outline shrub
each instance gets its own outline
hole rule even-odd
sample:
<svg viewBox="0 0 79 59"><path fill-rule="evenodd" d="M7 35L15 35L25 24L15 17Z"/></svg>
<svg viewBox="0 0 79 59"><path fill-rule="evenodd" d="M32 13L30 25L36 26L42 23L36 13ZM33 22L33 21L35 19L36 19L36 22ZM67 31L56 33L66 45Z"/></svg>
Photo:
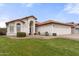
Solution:
<svg viewBox="0 0 79 59"><path fill-rule="evenodd" d="M55 33L52 34L53 36L57 36L57 34Z"/></svg>
<svg viewBox="0 0 79 59"><path fill-rule="evenodd" d="M31 35L31 33L28 34Z"/></svg>
<svg viewBox="0 0 79 59"><path fill-rule="evenodd" d="M7 32L6 28L0 28L0 35L6 35L6 30Z"/></svg>
<svg viewBox="0 0 79 59"><path fill-rule="evenodd" d="M34 35L37 35L37 33L34 33Z"/></svg>
<svg viewBox="0 0 79 59"><path fill-rule="evenodd" d="M24 32L17 32L17 37L26 37L26 33Z"/></svg>
<svg viewBox="0 0 79 59"><path fill-rule="evenodd" d="M38 35L40 35L40 32L38 32Z"/></svg>
<svg viewBox="0 0 79 59"><path fill-rule="evenodd" d="M45 32L45 36L49 36L49 33L47 32Z"/></svg>

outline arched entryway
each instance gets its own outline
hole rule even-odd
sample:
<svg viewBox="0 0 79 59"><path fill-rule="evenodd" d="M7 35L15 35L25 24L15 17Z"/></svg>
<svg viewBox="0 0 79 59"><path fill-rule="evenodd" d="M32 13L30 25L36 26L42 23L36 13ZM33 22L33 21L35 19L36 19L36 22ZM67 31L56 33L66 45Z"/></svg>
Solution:
<svg viewBox="0 0 79 59"><path fill-rule="evenodd" d="M29 31L29 35L33 35L33 21L30 21L29 28L30 28Z"/></svg>
<svg viewBox="0 0 79 59"><path fill-rule="evenodd" d="M17 32L20 32L21 30L21 24L19 23L17 23L16 28L17 28Z"/></svg>

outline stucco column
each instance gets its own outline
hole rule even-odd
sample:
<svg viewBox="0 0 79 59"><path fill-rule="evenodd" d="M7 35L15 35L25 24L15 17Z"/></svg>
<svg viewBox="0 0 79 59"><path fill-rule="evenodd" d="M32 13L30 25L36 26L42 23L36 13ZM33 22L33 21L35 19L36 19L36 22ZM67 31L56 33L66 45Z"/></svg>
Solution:
<svg viewBox="0 0 79 59"><path fill-rule="evenodd" d="M17 34L17 32L16 23L14 23L14 32L16 36Z"/></svg>
<svg viewBox="0 0 79 59"><path fill-rule="evenodd" d="M9 33L9 25L10 24L6 25L7 29L7 34L6 34L8 37Z"/></svg>
<svg viewBox="0 0 79 59"><path fill-rule="evenodd" d="M35 31L35 22L33 20L33 23L31 27L31 34L34 35Z"/></svg>
<svg viewBox="0 0 79 59"><path fill-rule="evenodd" d="M33 35L35 32L35 21L33 24Z"/></svg>

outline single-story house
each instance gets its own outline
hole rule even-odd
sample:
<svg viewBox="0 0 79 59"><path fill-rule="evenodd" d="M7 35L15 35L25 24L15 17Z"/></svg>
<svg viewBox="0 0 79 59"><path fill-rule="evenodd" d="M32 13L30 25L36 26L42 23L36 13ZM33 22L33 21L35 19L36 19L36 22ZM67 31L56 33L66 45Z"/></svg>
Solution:
<svg viewBox="0 0 79 59"><path fill-rule="evenodd" d="M46 32L48 32L50 36L51 35L54 33L57 33L55 34L59 35L72 34L73 30L72 32L72 27L74 30L74 26L70 24L63 23L52 20L50 20L43 22L38 22L36 17L34 16L27 16L29 17L25 17L20 19L13 20L8 22L6 22L7 32L7 36L16 36L17 32L25 32L27 36L28 35L31 34L29 35L34 35L35 33L39 33L40 31L40 35L45 35ZM79 32L79 29L76 30ZM77 27L79 27L78 25Z"/></svg>

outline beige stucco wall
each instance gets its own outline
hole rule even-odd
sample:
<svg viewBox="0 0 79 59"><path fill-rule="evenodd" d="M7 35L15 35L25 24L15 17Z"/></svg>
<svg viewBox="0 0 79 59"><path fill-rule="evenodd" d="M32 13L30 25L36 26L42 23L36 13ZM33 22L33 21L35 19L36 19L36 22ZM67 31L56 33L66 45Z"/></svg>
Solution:
<svg viewBox="0 0 79 59"><path fill-rule="evenodd" d="M71 34L71 27L70 26L66 26L57 24L48 24L50 25L46 25L37 27L37 32L40 32L42 34L40 35L45 35L45 32L48 32L50 36L51 35L53 34L51 33L57 33L57 35L58 35Z"/></svg>
<svg viewBox="0 0 79 59"><path fill-rule="evenodd" d="M16 24L19 23L21 24L21 32L25 32L24 28L25 30L24 25L23 23L18 21L17 23L17 21L15 22L9 23L7 27L7 35L10 36L16 36L17 31L16 28ZM14 26L14 32L10 32L10 26Z"/></svg>
<svg viewBox="0 0 79 59"><path fill-rule="evenodd" d="M48 24L50 25L45 25L37 27L37 32L40 32L41 35L45 35L45 32L48 32L50 36L51 34L52 36L53 30L53 24Z"/></svg>
<svg viewBox="0 0 79 59"><path fill-rule="evenodd" d="M14 26L14 23L11 23L7 25L7 36L12 36L15 35L15 30L14 30L14 32L11 33L11 32L9 31L10 29L9 27L10 27L10 24L11 26ZM14 29L15 29L15 28Z"/></svg>

